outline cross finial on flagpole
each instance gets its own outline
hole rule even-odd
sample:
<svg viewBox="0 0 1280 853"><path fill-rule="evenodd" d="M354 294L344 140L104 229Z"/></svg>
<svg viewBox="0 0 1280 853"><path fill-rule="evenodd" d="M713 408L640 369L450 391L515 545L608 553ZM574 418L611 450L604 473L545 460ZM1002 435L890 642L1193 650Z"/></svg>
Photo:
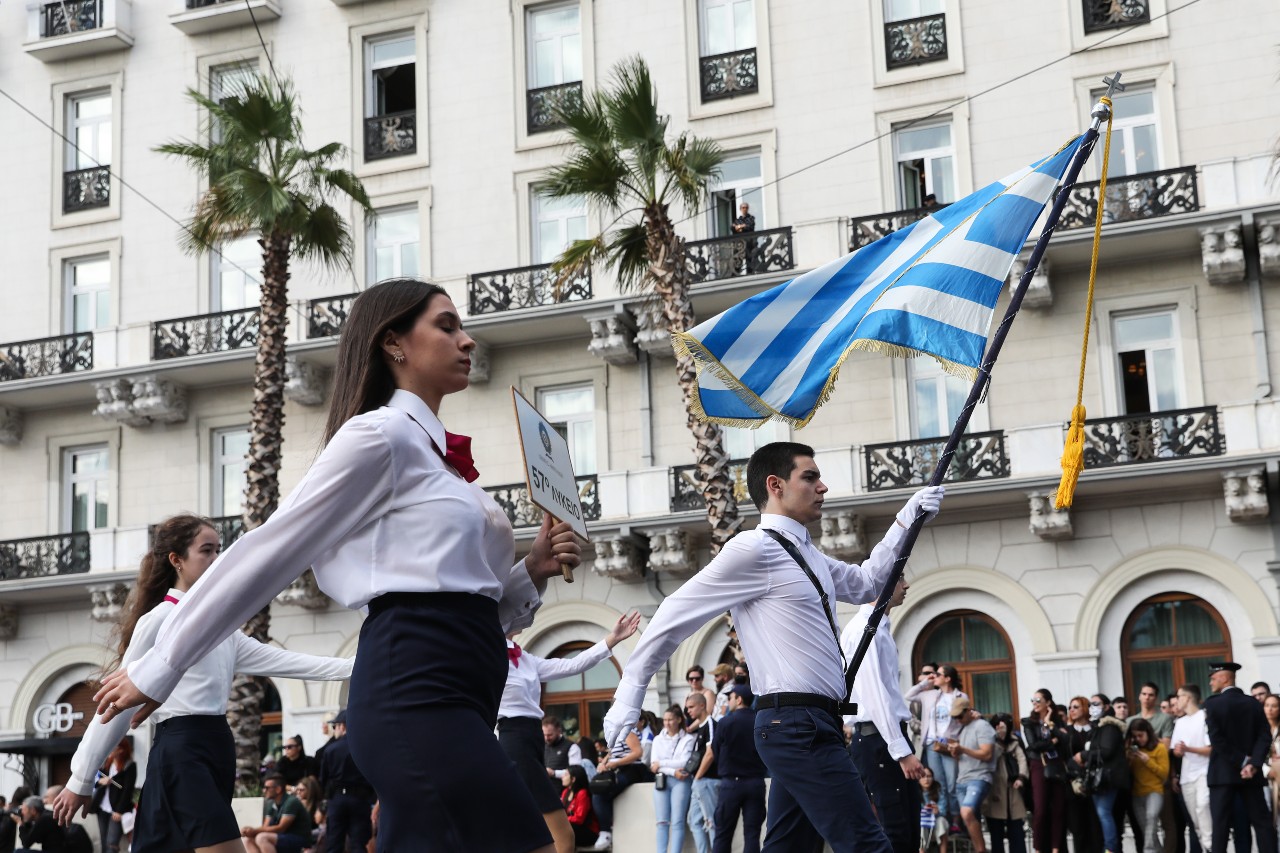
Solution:
<svg viewBox="0 0 1280 853"><path fill-rule="evenodd" d="M1091 115L1093 122L1092 126L1096 131L1102 123L1111 117L1112 111L1109 102L1114 93L1125 91L1126 86L1120 82L1123 72L1117 71L1113 75L1105 77L1103 81L1108 87L1104 96L1107 100L1101 100L1092 108Z"/></svg>
<svg viewBox="0 0 1280 853"><path fill-rule="evenodd" d="M1103 82L1109 86L1105 96L1110 98L1114 92L1121 92L1125 91L1127 87L1119 81L1122 76L1122 72L1118 71L1112 76L1104 77Z"/></svg>

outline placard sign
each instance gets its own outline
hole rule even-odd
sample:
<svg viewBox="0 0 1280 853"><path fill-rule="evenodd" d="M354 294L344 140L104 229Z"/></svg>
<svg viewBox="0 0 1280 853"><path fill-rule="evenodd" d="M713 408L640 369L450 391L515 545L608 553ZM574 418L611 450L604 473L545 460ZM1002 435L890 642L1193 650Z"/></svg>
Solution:
<svg viewBox="0 0 1280 853"><path fill-rule="evenodd" d="M561 521L568 522L576 533L585 539L589 538L567 443L564 438L513 385L511 390L520 436L527 483L531 502Z"/></svg>

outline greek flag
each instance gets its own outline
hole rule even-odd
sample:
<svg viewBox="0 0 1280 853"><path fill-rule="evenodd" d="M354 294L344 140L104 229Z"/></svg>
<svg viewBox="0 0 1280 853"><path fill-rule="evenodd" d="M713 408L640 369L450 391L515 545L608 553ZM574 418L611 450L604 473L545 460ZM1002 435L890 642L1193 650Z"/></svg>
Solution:
<svg viewBox="0 0 1280 853"><path fill-rule="evenodd" d="M673 338L675 349L694 358L699 376L694 413L704 419L732 426L756 427L773 418L802 428L831 394L843 360L857 348L903 357L931 354L949 372L972 380L980 363L994 309L1011 266L1083 140L1078 136L1056 153L861 249L755 296Z"/></svg>

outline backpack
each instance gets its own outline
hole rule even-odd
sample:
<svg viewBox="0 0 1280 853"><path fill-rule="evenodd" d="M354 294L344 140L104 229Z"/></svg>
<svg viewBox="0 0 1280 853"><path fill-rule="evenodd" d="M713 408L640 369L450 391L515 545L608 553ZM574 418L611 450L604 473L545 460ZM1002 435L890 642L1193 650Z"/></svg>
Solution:
<svg viewBox="0 0 1280 853"><path fill-rule="evenodd" d="M64 828L64 853L94 853L94 846L88 834L81 824L72 823Z"/></svg>

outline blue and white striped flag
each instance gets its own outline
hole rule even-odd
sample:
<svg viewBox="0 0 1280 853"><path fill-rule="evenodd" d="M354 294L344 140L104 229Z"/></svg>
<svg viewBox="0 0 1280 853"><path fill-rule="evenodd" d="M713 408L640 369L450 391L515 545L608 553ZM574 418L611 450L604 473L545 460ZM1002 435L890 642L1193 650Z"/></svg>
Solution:
<svg viewBox="0 0 1280 853"><path fill-rule="evenodd" d="M994 308L1012 264L1081 143L1079 136L1056 153L857 251L753 297L683 333L672 335L675 348L694 357L699 375L695 413L704 419L733 426L759 426L771 418L804 427L831 393L842 362L853 349L866 349L904 357L930 354L953 374L973 379L984 350Z"/></svg>

